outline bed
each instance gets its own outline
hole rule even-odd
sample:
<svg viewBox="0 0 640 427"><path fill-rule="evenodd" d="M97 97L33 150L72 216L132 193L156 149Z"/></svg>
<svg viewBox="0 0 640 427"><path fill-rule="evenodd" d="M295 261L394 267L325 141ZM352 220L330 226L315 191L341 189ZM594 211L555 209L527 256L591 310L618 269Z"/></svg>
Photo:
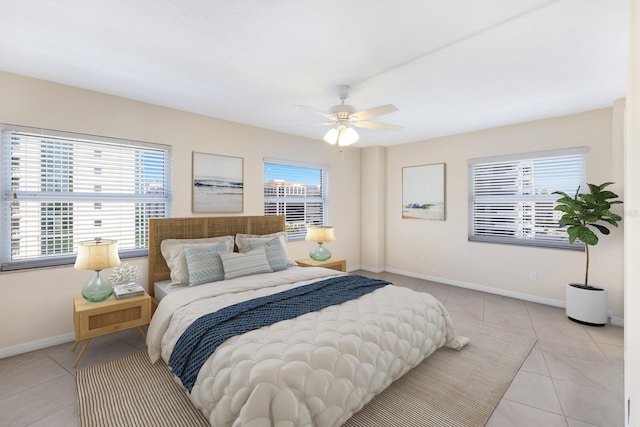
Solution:
<svg viewBox="0 0 640 427"><path fill-rule="evenodd" d="M469 340L458 335L445 308L431 295L396 286L383 281L323 268L296 266L288 257L284 235L284 217L237 216L152 219L149 228L149 293L159 301L147 333L148 352L152 362L167 363L195 406L206 416L212 426L340 426L383 390L442 346L460 350ZM167 287L167 281L174 283L180 270L167 248L188 258L189 283L201 283L191 286ZM164 283L163 292L155 293L157 283ZM184 245L181 252L173 244Z"/></svg>

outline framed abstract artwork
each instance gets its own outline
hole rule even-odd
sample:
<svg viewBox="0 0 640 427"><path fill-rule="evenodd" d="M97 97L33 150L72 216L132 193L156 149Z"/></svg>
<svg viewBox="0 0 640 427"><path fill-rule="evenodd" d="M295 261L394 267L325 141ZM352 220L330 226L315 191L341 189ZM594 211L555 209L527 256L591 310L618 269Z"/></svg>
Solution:
<svg viewBox="0 0 640 427"><path fill-rule="evenodd" d="M408 219L435 220L445 220L445 163L438 163L438 164L404 167L402 169L402 219Z"/></svg>
<svg viewBox="0 0 640 427"><path fill-rule="evenodd" d="M236 213L243 212L243 158L203 153L193 152L192 165L192 212L197 213Z"/></svg>

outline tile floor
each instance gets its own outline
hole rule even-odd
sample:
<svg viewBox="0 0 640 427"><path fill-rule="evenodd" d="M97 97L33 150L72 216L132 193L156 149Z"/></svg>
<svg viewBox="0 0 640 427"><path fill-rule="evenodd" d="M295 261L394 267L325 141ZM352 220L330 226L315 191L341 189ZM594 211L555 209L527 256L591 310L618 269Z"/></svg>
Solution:
<svg viewBox="0 0 640 427"><path fill-rule="evenodd" d="M490 427L566 426L571 427L605 426L618 427L624 424L623 391L623 329L609 326L602 328L586 327L567 320L563 309L502 297L388 273L375 274L360 271L361 274L384 278L398 285L431 293L446 306L455 322L460 324L480 322L537 335L538 341L486 425ZM0 360L0 426L30 426L65 427L78 425L74 364L75 356L70 343ZM145 349L144 341L137 328L94 339L89 346L78 369Z"/></svg>

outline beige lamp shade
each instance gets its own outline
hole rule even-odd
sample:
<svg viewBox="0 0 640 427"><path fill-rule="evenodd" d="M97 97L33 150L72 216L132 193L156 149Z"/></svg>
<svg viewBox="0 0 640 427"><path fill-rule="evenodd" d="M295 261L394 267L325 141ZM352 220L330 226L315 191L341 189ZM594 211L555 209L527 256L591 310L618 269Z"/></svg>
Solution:
<svg viewBox="0 0 640 427"><path fill-rule="evenodd" d="M321 243L328 242L332 242L336 240L334 232L334 228L330 226L312 226L307 228L307 232L305 240L317 242Z"/></svg>
<svg viewBox="0 0 640 427"><path fill-rule="evenodd" d="M117 266L120 264L117 241L97 238L93 240L78 242L78 252L74 268L81 270L93 270L97 271Z"/></svg>

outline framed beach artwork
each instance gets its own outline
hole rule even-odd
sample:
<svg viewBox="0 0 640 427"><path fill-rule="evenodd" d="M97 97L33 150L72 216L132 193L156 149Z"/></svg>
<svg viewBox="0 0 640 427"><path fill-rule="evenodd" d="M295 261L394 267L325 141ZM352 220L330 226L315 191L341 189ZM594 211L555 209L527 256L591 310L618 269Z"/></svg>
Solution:
<svg viewBox="0 0 640 427"><path fill-rule="evenodd" d="M402 219L408 219L437 220L445 220L445 163L435 164L406 167L402 167Z"/></svg>
<svg viewBox="0 0 640 427"><path fill-rule="evenodd" d="M192 212L197 213L234 213L243 212L243 158L203 153L193 152L192 169L193 173L192 190Z"/></svg>

